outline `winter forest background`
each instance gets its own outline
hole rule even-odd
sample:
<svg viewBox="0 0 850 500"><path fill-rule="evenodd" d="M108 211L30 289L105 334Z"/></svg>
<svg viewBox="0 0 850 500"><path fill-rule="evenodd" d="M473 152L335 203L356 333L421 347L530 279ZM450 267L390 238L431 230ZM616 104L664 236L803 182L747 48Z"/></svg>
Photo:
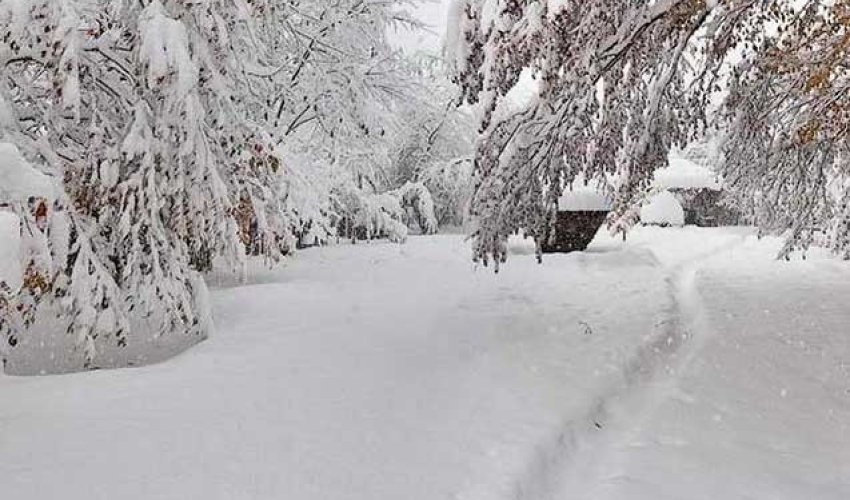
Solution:
<svg viewBox="0 0 850 500"><path fill-rule="evenodd" d="M0 0L0 498L410 499L685 498L843 499L850 497L850 270L850 71L850 0Z"/></svg>
<svg viewBox="0 0 850 500"><path fill-rule="evenodd" d="M850 5L845 2L708 2L699 0L643 2L505 2L489 0L420 5L409 1L291 2L260 1L170 2L4 0L3 5L3 216L10 234L21 226L21 255L6 257L0 329L5 352L31 329L65 331L73 338L83 366L90 366L105 346L126 347L139 332L204 338L210 328L202 276L218 266L239 273L252 255L275 263L303 247L379 237L402 242L410 230L433 234L441 227L474 230L476 259L504 261L506 237L518 230L535 237L545 234L560 196L580 177L616 195L608 229L624 233L634 225L656 169L665 166L670 149L722 143L706 160L727 180L729 199L765 231L788 236L783 255L816 242L848 256L848 186L844 166L843 58Z"/></svg>
<svg viewBox="0 0 850 500"><path fill-rule="evenodd" d="M727 180L728 200L764 231L788 237L783 256L816 242L848 257L848 188L844 159L845 117L843 58L850 5L843 1L764 2L691 0L560 2L481 0L422 5L408 1L183 1L4 0L2 53L3 217L9 235L20 225L20 241L6 258L0 321L5 353L29 330L67 332L83 366L92 366L100 351L128 347L138 335L205 337L211 327L202 275L222 267L240 273L251 256L275 263L304 247L379 237L402 242L410 230L431 234L442 228L474 231L476 260L503 262L507 236L519 230L541 241L562 194L580 178L615 196L607 229L624 234L636 223L656 169L665 166L670 149L709 145L708 163Z"/></svg>
<svg viewBox="0 0 850 500"><path fill-rule="evenodd" d="M411 226L424 233L436 233L438 225L461 227L469 183L472 121L456 105L456 93L435 48L440 35L423 34L424 24L410 15L411 2L152 2L3 1L4 42L3 123L5 140L3 182L5 211L21 220L24 253L4 287L2 324L4 352L29 330L68 331L84 366L91 366L102 349L131 347L135 335L205 337L210 327L202 275L220 266L238 273L252 255L276 262L305 246L335 243L342 239L383 237L403 242ZM430 50L399 49L407 37L432 37Z"/></svg>
<svg viewBox="0 0 850 500"><path fill-rule="evenodd" d="M476 259L504 261L506 237L515 231L544 235L557 199L577 177L595 180L617 195L608 229L625 233L634 223L655 169L665 165L669 150L723 137L723 160L714 162L731 189L730 203L736 203L767 232L788 233L786 252L820 242L847 256L847 186L842 162L844 119L842 58L848 5L844 2L535 2L476 1L418 6L412 2L276 2L272 1L166 2L4 0L2 103L5 220L21 224L24 251L4 284L2 328L6 351L29 329L67 330L87 367L105 345L127 346L139 331L204 337L210 328L202 275L221 265L238 273L251 255L275 262L305 246L376 236L402 242L411 228L423 233L464 226L468 207L475 223ZM439 32L449 13L451 19L443 52Z"/></svg>

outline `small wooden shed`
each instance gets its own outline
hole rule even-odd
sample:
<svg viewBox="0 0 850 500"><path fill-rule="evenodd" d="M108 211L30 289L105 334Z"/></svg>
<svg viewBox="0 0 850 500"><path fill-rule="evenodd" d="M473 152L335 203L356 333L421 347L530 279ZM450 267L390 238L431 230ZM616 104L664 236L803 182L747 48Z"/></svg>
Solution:
<svg viewBox="0 0 850 500"><path fill-rule="evenodd" d="M687 159L672 157L669 161L669 165L656 171L655 176L654 187L669 193L673 195L681 206L683 211L685 225L694 225L704 227L709 227L740 224L741 215L722 204L723 188L722 179L714 172Z"/></svg>
<svg viewBox="0 0 850 500"><path fill-rule="evenodd" d="M605 193L604 188L597 182L586 182L582 179L578 179L573 184L559 199L558 213L546 236L540 243L542 253L567 253L586 250L604 223L612 205L611 197Z"/></svg>

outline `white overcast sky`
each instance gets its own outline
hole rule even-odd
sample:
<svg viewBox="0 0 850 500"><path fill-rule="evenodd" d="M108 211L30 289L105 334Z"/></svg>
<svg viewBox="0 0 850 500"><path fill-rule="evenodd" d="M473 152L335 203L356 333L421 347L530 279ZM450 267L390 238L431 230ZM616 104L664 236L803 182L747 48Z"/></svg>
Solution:
<svg viewBox="0 0 850 500"><path fill-rule="evenodd" d="M429 26L428 31L414 33L407 30L399 30L391 34L394 42L407 51L414 52L421 50L436 53L440 51L445 30L446 21L449 5L452 0L425 0L413 10L412 14L424 23Z"/></svg>

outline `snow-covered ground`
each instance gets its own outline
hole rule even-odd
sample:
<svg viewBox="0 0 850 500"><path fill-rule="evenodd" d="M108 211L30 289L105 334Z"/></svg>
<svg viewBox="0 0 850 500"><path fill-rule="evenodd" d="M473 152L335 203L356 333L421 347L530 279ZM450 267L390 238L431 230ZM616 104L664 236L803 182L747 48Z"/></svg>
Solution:
<svg viewBox="0 0 850 500"><path fill-rule="evenodd" d="M626 243L599 237L587 253L549 256L538 266L529 246L516 243L513 256L498 276L469 262L469 245L457 236L411 238L407 245L366 244L306 250L281 270L258 274L251 285L234 287L220 281L213 293L218 332L211 340L166 363L138 369L35 378L0 377L0 499L138 499L408 499L751 499L850 498L850 266L819 256L788 263L774 261L775 241L755 241L747 230L642 228Z"/></svg>

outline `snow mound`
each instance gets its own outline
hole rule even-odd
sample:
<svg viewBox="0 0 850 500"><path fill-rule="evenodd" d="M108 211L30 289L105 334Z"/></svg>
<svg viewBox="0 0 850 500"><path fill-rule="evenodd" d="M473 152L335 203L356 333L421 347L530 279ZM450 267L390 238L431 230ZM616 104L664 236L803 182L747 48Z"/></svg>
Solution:
<svg viewBox="0 0 850 500"><path fill-rule="evenodd" d="M23 202L32 196L39 196L50 200L55 196L50 178L32 167L23 157L15 145L8 143L0 143L0 203Z"/></svg>
<svg viewBox="0 0 850 500"><path fill-rule="evenodd" d="M20 261L20 220L16 215L10 212L0 210L0 284L5 283L6 286L13 290L19 288L21 284L22 272ZM0 291L4 287L0 285Z"/></svg>
<svg viewBox="0 0 850 500"><path fill-rule="evenodd" d="M689 160L681 158L669 158L669 166L659 169L655 173L654 186L661 189L705 189L721 190L721 180L719 176L707 168L700 166Z"/></svg>
<svg viewBox="0 0 850 500"><path fill-rule="evenodd" d="M664 191L650 198L650 202L642 207L640 216L643 223L648 224L678 226L684 226L684 211L682 206L673 194L667 191Z"/></svg>

